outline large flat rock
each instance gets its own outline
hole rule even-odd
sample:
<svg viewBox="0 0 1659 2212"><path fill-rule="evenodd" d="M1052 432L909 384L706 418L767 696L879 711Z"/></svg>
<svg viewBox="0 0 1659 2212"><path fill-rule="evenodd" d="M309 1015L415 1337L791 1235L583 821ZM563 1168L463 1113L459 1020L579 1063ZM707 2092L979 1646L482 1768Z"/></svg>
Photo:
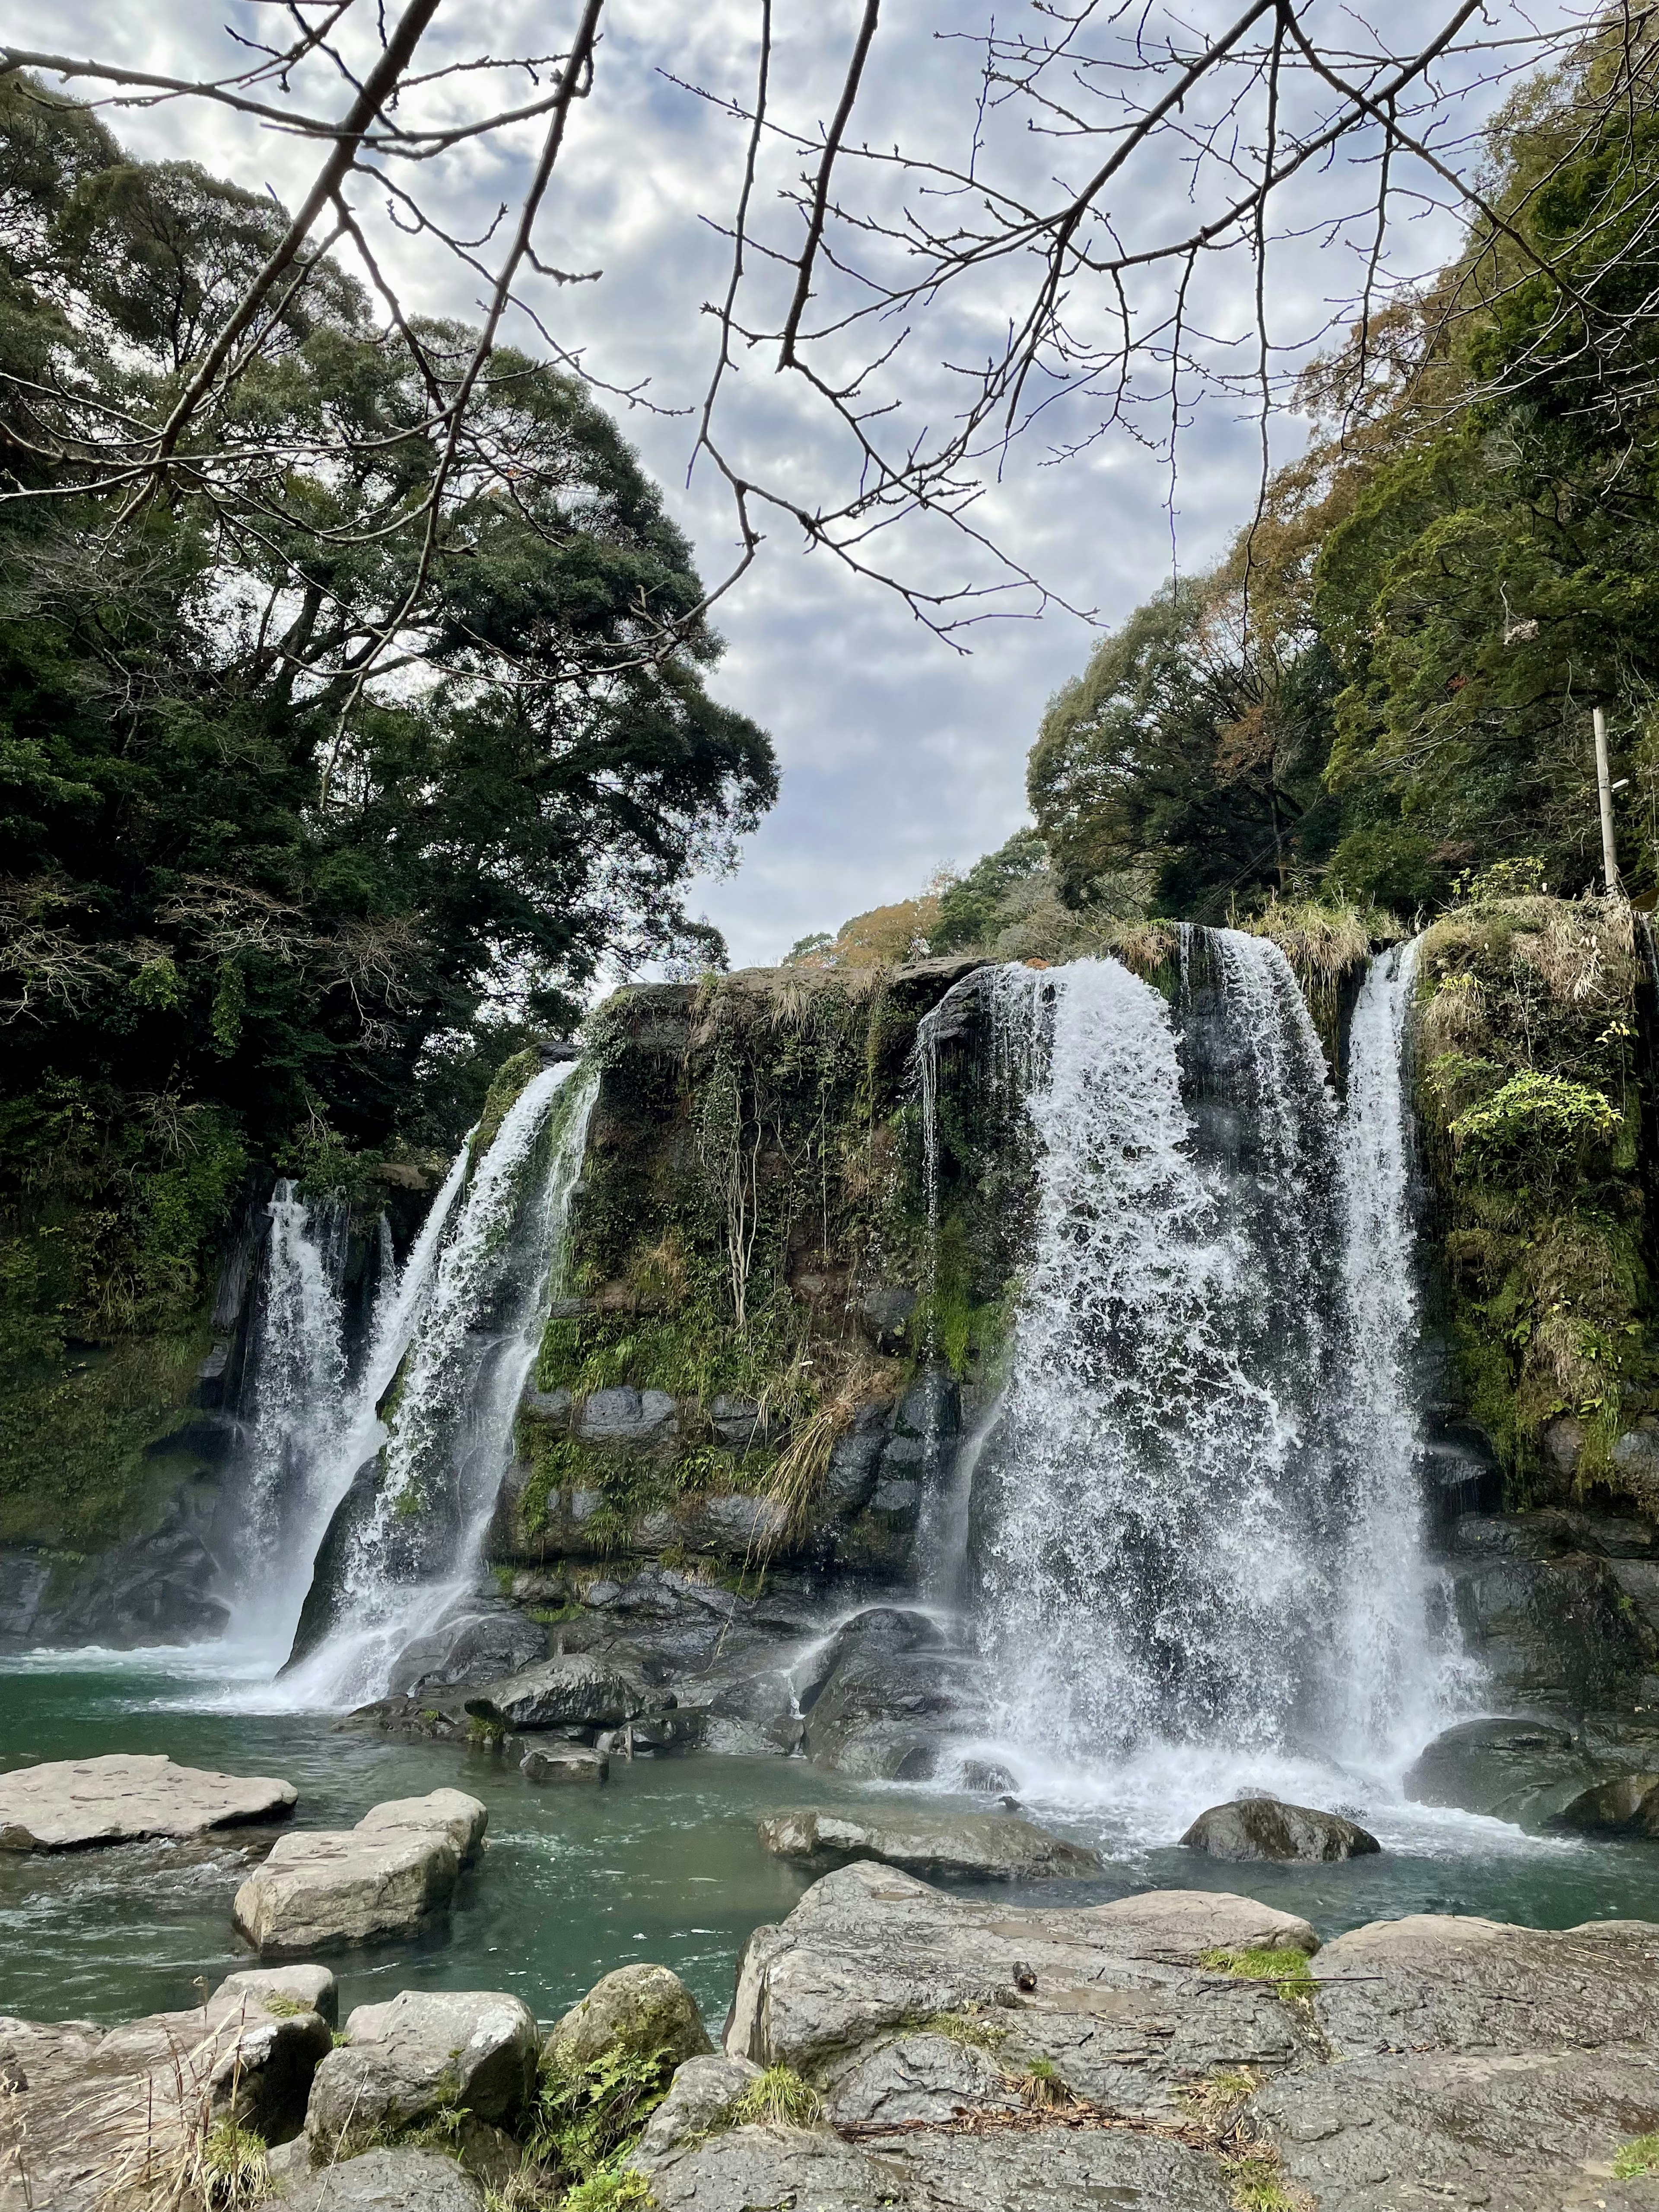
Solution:
<svg viewBox="0 0 1659 2212"><path fill-rule="evenodd" d="M292 1812L299 1794L292 1784L269 1777L239 1777L177 1765L167 1756L118 1753L79 1760L43 1763L0 1775L0 1849L24 1851L65 1850L157 1838L189 1838L228 1825L287 1818Z"/></svg>
<svg viewBox="0 0 1659 2212"><path fill-rule="evenodd" d="M1659 1923L1601 1921L1561 1931L1528 1929L1470 1917L1415 1915L1355 1929L1331 1942L1311 1964L1321 2027L1334 2057L1346 2060L1401 2051L1556 2051L1618 2044L1659 2050Z"/></svg>
<svg viewBox="0 0 1659 2212"><path fill-rule="evenodd" d="M1100 1856L1014 1815L886 1813L867 1818L823 1809L804 1808L765 1818L758 1824L761 1842L771 1854L823 1872L860 1860L874 1861L919 1875L1021 1880L1084 1875L1101 1871Z"/></svg>
<svg viewBox="0 0 1659 2212"><path fill-rule="evenodd" d="M274 2143L291 2138L300 2128L315 2070L331 2048L334 1978L319 1967L295 1967L234 1974L203 2008L153 2015L106 2031L82 2021L47 2025L0 2018L0 2054L11 2088L0 2101L0 2212L103 2212L138 2202L135 2186L147 2163L155 2174L171 2171L206 2120L234 2119Z"/></svg>
<svg viewBox="0 0 1659 2212"><path fill-rule="evenodd" d="M1615 2045L1591 2052L1528 2051L1479 2056L1441 2051L1361 2059L1307 2074L1285 2075L1265 2087L1252 2106L1252 2124L1280 2154L1285 2175L1330 2212L1648 2212L1659 2202L1659 2180L1613 2179L1613 2160L1621 2145L1659 2130L1659 2054Z"/></svg>
<svg viewBox="0 0 1659 2212"><path fill-rule="evenodd" d="M744 2126L643 2164L660 2212L757 2212L757 2208L797 2207L799 2212L1112 2212L1112 2208L1141 2208L1141 2212L1228 2212L1231 2199L1219 2160L1177 2142L1119 2131L1060 2126L987 2134L919 2133L878 2135L849 2143L824 2130Z"/></svg>
<svg viewBox="0 0 1659 2212"><path fill-rule="evenodd" d="M447 1911L460 1869L476 1854L487 1825L487 1810L479 1801L455 1790L440 1789L423 1797L388 1802L374 1808L349 1831L301 1831L281 1837L269 1857L238 1890L234 1907L236 1927L263 1956L307 1953L415 1932Z"/></svg>
<svg viewBox="0 0 1659 2212"><path fill-rule="evenodd" d="M1074 2094L1121 2114L1169 2112L1184 2083L1211 2071L1292 2064L1312 2047L1312 2026L1268 1984L1235 1978L1200 1965L1210 1949L1317 1948L1308 1923L1239 1896L1160 1892L1079 1910L1005 1907L942 1892L896 1870L860 1861L823 1878L780 1927L757 1929L744 1948L725 2040L728 2054L766 2067L784 2063L831 2094L868 2066L875 2052L948 2016L978 2015L1002 2068L1018 2072L1045 2061ZM927 2073L938 2054L911 2052L904 2063Z"/></svg>

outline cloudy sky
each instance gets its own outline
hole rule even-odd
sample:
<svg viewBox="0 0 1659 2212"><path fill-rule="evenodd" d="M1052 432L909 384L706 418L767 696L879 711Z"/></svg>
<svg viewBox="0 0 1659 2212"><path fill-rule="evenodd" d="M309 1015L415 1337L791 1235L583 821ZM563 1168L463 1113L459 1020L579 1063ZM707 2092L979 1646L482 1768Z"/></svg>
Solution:
<svg viewBox="0 0 1659 2212"><path fill-rule="evenodd" d="M1079 611L1032 612L1029 594L946 646L889 592L804 549L793 525L773 520L763 556L720 606L728 650L714 689L771 730L784 769L782 797L731 875L696 896L741 963L774 960L801 935L918 889L942 863L968 864L1024 820L1024 761L1048 696L1084 662L1103 623L1117 622L1170 573L1168 466L1131 434L1110 434L1061 463L1054 451L1094 420L1079 403L1021 443L975 511L976 522ZM613 0L593 94L579 114L536 238L543 259L603 278L537 295L549 328L611 386L644 386L655 409L617 407L627 430L696 543L705 579L724 573L736 544L729 501L706 461L685 481L717 331L702 306L722 293L744 131L719 102L749 99L757 58L756 0ZM895 143L963 167L975 136L979 49L989 11L966 0L890 0L853 137L878 150ZM6 37L20 45L191 76L235 65L227 28L279 36L276 9L194 0L9 0ZM848 442L799 380L776 374L775 349L745 356L727 387L720 430L736 464L806 501L850 481ZM1371 176L1358 147L1312 179L1286 210L1269 296L1277 335L1311 343L1353 288L1358 229L1332 230L1330 217L1363 210ZM1261 462L1258 426L1243 403L1222 397L1193 406L1181 449L1176 520L1181 566L1201 568L1225 546L1249 511ZM971 293L905 318L909 346L871 390L902 402L890 435L945 421L961 386L941 364L982 359L1018 300L1021 271L1003 267ZM294 203L315 162L300 143L200 103L107 112L117 134L147 157L185 155ZM775 0L775 113L808 137L831 112L860 12L854 0ZM520 191L540 133L527 126L430 166L422 196L457 231L476 234ZM575 11L565 0L446 0L424 51L440 58L548 52ZM1012 104L980 119L981 169L1051 205L1059 185L1095 164ZM1175 139L1138 168L1112 210L1121 229L1152 235L1184 227L1194 175ZM404 292L420 309L472 315L479 283L428 240L402 240L380 221L380 234ZM928 591L994 581L987 561L947 532L910 527L880 556ZM1197 302L1219 362L1249 322L1249 264L1237 254L1205 273ZM787 252L800 236L800 216L781 197L805 163L781 137L768 148L756 198L761 240ZM1402 277L1443 259L1456 235L1450 216L1423 204L1389 246L1389 266ZM847 185L863 210L891 216L899 204L894 173L867 165ZM1391 36L1445 12L1434 0L1374 0ZM779 278L759 257L753 320L776 322ZM1480 92L1437 118L1449 144L1493 96ZM477 99L477 80L432 94L434 114ZM1279 458L1295 449L1300 426L1279 416ZM1194 0L1185 18L1222 21L1222 7ZM1080 325L1110 303L1079 300ZM1038 17L1004 0L1001 19Z"/></svg>

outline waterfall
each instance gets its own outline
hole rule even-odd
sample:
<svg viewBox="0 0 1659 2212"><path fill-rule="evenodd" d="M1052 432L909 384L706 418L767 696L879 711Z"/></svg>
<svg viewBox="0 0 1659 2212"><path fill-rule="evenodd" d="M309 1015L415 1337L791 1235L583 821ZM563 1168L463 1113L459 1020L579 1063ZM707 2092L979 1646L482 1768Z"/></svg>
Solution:
<svg viewBox="0 0 1659 2212"><path fill-rule="evenodd" d="M318 1547L358 1466L380 1440L376 1408L395 1374L427 1294L467 1162L463 1146L399 1270L385 1214L376 1223L375 1269L364 1352L352 1376L346 1350L343 1289L348 1249L349 1208L336 1197L303 1200L290 1182L278 1182L273 1196L249 1359L246 1395L252 1414L246 1486L240 1503L233 1615L234 1641L268 1656L272 1672L286 1655L311 1578Z"/></svg>
<svg viewBox="0 0 1659 2212"><path fill-rule="evenodd" d="M1400 1043L1411 964L1387 955L1368 979L1345 1121L1339 1118L1317 1037L1288 963L1270 942L1230 931L1183 932L1178 1008L1114 960L1081 961L1047 973L1003 968L992 981L992 1066L1023 1070L1039 1162L1036 1238L1018 1308L1010 1381L975 1479L970 1553L981 1638L1000 1692L1000 1735L1069 1765L1100 1765L1164 1745L1254 1754L1376 1751L1432 1668L1415 1494L1407 1352L1414 1316Z"/></svg>
<svg viewBox="0 0 1659 2212"><path fill-rule="evenodd" d="M557 1285L566 1210L580 1168L597 1079L585 1074L561 1097L571 1065L544 1069L525 1087L467 1181L398 1370L381 1449L360 1470L336 1513L306 1611L321 1632L308 1638L305 1615L287 1684L298 1703L327 1705L357 1704L380 1693L395 1658L473 1583L511 1448L516 1407L541 1340L548 1303Z"/></svg>
<svg viewBox="0 0 1659 2212"><path fill-rule="evenodd" d="M313 1525L318 1491L337 1442L347 1382L343 1296L349 1231L349 1209L337 1199L306 1200L289 1180L281 1180L273 1188L257 1291L243 1406L249 1429L238 1548L236 1624L239 1635L257 1643L276 1608L285 1568Z"/></svg>

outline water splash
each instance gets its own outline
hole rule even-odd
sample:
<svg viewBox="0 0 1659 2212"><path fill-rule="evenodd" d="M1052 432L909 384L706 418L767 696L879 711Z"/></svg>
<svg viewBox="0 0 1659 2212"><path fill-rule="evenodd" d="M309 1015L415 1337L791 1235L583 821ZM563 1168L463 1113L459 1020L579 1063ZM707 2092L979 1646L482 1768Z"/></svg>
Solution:
<svg viewBox="0 0 1659 2212"><path fill-rule="evenodd" d="M981 1641L1001 1691L998 1739L1054 1771L1127 1772L1129 1763L1194 1776L1243 1758L1265 1770L1289 1759L1400 1760L1431 1731L1450 1661L1430 1634L1432 1577L1423 1563L1407 1351L1415 1324L1401 1043L1410 964L1388 958L1370 979L1343 1124L1305 1004L1278 948L1235 932L1183 932L1178 1024L1158 994L1114 961L1080 962L1044 975L1000 970L992 1000L1014 1038L991 1049L1029 1080L1028 1115L1039 1147L1037 1227L1002 1414L985 1447L973 1500L972 1554Z"/></svg>
<svg viewBox="0 0 1659 2212"><path fill-rule="evenodd" d="M356 1704L380 1694L398 1653L430 1627L473 1581L511 1449L514 1418L558 1281L566 1212L581 1164L598 1079L584 1073L556 1116L554 1102L573 1070L565 1063L538 1073L514 1103L467 1184L397 1378L397 1402L381 1452L357 1475L368 1478L363 1510L340 1544L338 1560L319 1559L328 1630L285 1678L296 1704L327 1706Z"/></svg>

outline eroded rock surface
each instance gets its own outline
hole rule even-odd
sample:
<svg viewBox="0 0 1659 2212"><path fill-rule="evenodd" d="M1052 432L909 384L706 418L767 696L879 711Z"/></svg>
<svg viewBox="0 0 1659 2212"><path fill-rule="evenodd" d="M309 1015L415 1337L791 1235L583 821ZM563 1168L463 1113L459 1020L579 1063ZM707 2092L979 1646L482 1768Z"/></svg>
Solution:
<svg viewBox="0 0 1659 2212"><path fill-rule="evenodd" d="M311 1952L416 1931L447 1910L461 1867L476 1854L488 1820L483 1803L455 1790L438 1790L423 1797L392 1801L375 1807L350 1831L302 1831L281 1837L269 1857L238 1890L234 1907L235 1925L262 1955Z"/></svg>
<svg viewBox="0 0 1659 2212"><path fill-rule="evenodd" d="M238 1777L177 1765L167 1756L118 1753L80 1760L43 1763L0 1775L0 1848L29 1852L73 1850L155 1838L189 1838L229 1825L288 1818L299 1794L288 1782L266 1777Z"/></svg>
<svg viewBox="0 0 1659 2212"><path fill-rule="evenodd" d="M303 2174L287 2182L279 2201L292 2212L485 2212L484 2191L450 2158L427 2149L376 2149L315 2172Z"/></svg>
<svg viewBox="0 0 1659 2212"><path fill-rule="evenodd" d="M823 1809L805 1808L764 1818L758 1825L762 1844L772 1854L823 1872L860 1859L878 1862L917 1874L1012 1880L1078 1876L1099 1872L1103 1863L1098 1855L1012 1815L888 1813L870 1819Z"/></svg>

